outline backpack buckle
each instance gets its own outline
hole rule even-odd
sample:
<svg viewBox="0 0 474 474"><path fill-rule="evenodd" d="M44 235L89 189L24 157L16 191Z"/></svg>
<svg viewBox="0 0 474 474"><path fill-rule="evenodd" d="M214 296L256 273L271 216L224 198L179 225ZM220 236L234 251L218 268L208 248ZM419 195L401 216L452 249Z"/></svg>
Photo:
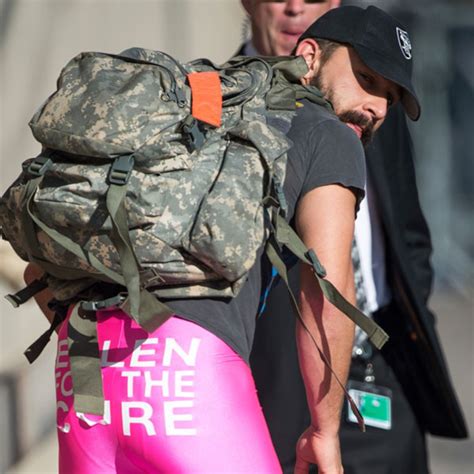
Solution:
<svg viewBox="0 0 474 474"><path fill-rule="evenodd" d="M186 141L190 149L194 151L201 148L205 141L205 136L199 127L198 121L194 118L192 116L188 116L183 122L182 129L183 134Z"/></svg>
<svg viewBox="0 0 474 474"><path fill-rule="evenodd" d="M35 176L43 176L46 171L50 168L53 163L51 159L48 157L43 156L39 156L34 159L34 161L29 165L28 169L28 173L29 173Z"/></svg>
<svg viewBox="0 0 474 474"><path fill-rule="evenodd" d="M126 156L121 156L114 161L112 165L110 170L108 179L111 184L123 185L127 184L131 175L134 165L134 159L132 155L128 155Z"/></svg>
<svg viewBox="0 0 474 474"><path fill-rule="evenodd" d="M282 217L286 217L287 215L288 209L288 205L285 194L284 193L283 187L280 182L280 181L274 178L273 182L274 184L274 188L277 200L279 204L280 209L280 213Z"/></svg>
<svg viewBox="0 0 474 474"><path fill-rule="evenodd" d="M105 309L113 307L120 307L127 297L121 293L115 296L104 300L98 301L83 301L81 304L82 309L85 311L96 311Z"/></svg>
<svg viewBox="0 0 474 474"><path fill-rule="evenodd" d="M18 307L26 302L31 298L44 289L48 286L45 277L40 278L35 280L28 284L26 287L14 294L8 294L3 297L15 308L19 308Z"/></svg>

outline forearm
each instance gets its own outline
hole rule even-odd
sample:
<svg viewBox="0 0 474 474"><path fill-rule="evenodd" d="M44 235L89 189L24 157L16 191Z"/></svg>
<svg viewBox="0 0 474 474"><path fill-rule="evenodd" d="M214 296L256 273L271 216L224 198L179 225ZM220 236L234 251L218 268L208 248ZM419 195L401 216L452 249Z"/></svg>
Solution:
<svg viewBox="0 0 474 474"><path fill-rule="evenodd" d="M349 319L323 298L320 292L316 290L316 283L308 268L303 268L301 282L307 281L306 288L302 285L300 297L300 305L304 321L311 334L310 336L301 323L297 324L296 334L301 371L305 385L312 426L318 432L326 436L332 436L337 434L339 428L341 407L343 400L343 390L315 347L314 340L316 342L342 384L346 382L351 359L352 346L354 333L354 324ZM352 271L345 281L345 287L339 286L339 289L348 300L354 302L354 293Z"/></svg>

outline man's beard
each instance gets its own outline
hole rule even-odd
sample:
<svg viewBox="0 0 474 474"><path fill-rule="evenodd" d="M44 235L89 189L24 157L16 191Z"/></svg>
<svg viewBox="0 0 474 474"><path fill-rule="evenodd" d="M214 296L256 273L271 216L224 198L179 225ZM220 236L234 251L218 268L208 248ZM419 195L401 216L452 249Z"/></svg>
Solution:
<svg viewBox="0 0 474 474"><path fill-rule="evenodd" d="M345 123L350 123L361 128L361 135L360 139L364 147L365 147L369 144L373 137L374 129L374 122L361 113L353 110L347 110L342 112L337 113L338 118ZM334 106L334 94L332 90L323 87L320 75L318 75L312 79L312 85L318 88L323 94L326 100L327 100Z"/></svg>
<svg viewBox="0 0 474 474"><path fill-rule="evenodd" d="M362 131L360 139L364 147L368 145L372 139L374 131L374 126L373 121L368 118L363 114L358 112L349 110L341 113L337 114L340 120L345 123L349 123L360 127Z"/></svg>

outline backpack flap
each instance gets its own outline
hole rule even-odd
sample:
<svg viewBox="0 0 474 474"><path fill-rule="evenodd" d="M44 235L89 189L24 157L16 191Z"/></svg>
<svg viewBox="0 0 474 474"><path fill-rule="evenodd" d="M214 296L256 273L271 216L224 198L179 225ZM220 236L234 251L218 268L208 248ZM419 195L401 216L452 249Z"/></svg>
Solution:
<svg viewBox="0 0 474 474"><path fill-rule="evenodd" d="M103 53L81 53L70 61L63 70L58 81L58 89L35 115L30 122L30 126L36 139L46 147L80 155L110 159L122 155L129 155L141 147L161 131L179 123L189 113L184 90L179 101L175 92L182 89L178 87L175 75L166 66Z"/></svg>

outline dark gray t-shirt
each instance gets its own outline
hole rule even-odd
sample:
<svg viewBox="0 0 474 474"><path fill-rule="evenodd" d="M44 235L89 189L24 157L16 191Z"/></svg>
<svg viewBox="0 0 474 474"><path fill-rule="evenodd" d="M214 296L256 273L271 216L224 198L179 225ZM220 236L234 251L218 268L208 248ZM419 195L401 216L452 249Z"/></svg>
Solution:
<svg viewBox="0 0 474 474"><path fill-rule="evenodd" d="M357 198L357 207L364 194L365 174L365 165L364 152L360 141L356 134L327 110L322 107L305 100L298 109L288 135L294 144L289 152L284 190L289 209L288 218L292 220L298 202L306 193L320 186L331 184L339 184L353 190ZM248 274L248 278L237 297L230 299L192 299L168 301L167 304L179 315L200 325L216 335L228 344L248 362L254 336L256 316L258 312L261 295L270 282L271 276L271 267L262 250L258 256L257 262Z"/></svg>

